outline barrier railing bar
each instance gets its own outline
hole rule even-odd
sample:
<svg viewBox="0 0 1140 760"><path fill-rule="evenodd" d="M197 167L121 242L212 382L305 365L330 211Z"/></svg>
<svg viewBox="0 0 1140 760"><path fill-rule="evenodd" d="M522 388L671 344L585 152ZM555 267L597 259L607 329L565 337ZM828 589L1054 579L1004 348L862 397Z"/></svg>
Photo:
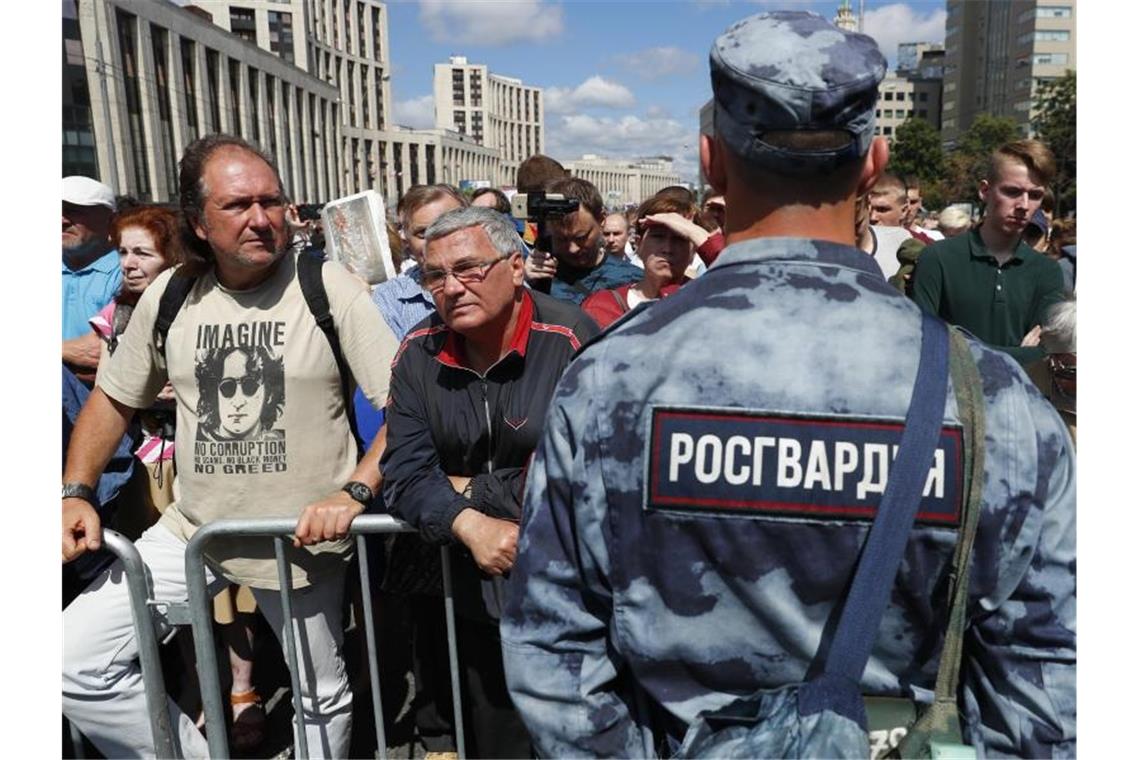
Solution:
<svg viewBox="0 0 1140 760"><path fill-rule="evenodd" d="M149 716L156 755L160 757L175 757L174 743L167 704L168 700L163 677L155 626L148 602L153 597L150 576L138 551L130 540L114 530L104 529L103 534L103 545L122 562L129 595Z"/></svg>
<svg viewBox="0 0 1140 760"><path fill-rule="evenodd" d="M197 531L188 543L185 558L185 567L192 632L208 747L210 757L222 760L229 758L229 753L226 726L221 699L221 686L213 634L213 621L206 579L206 566L203 559L203 548L210 535L210 524Z"/></svg>
<svg viewBox="0 0 1140 760"><path fill-rule="evenodd" d="M296 518L260 518L256 519L229 519L212 522L200 528L188 543L185 558L190 612L209 751L212 758L229 758L228 742L221 698L221 687L213 638L213 624L206 580L205 548L209 541L222 536L262 536L278 538L292 536L296 526ZM416 533L410 525L389 515L361 515L353 521L349 534L382 533ZM374 628L372 621L370 594L364 594L370 651L371 685L374 697L374 713L380 712L378 668L373 661L376 656ZM452 663L453 689L458 688L453 605L450 588L449 565L445 565L445 608L449 614L449 652ZM300 690L297 684L295 661L290 661L290 667L300 742L305 742L304 719L298 703ZM288 606L287 597L283 596L283 615L291 626L291 611ZM457 745L463 747L462 728L457 718ZM382 712L377 720L378 738L383 737ZM298 757L307 756L307 746L298 745ZM456 690L453 700L458 709L461 699ZM286 635L287 647L292 646L292 635ZM381 753L386 755L386 743L381 741ZM278 560L280 573L281 552Z"/></svg>
<svg viewBox="0 0 1140 760"><path fill-rule="evenodd" d="M289 667L296 727L297 750L294 756L300 760L305 760L309 757L306 728L303 713L303 698L300 685L298 658L294 636L294 624L291 606L292 578L290 569L284 553L284 541L279 535L273 538L282 606L283 628L282 641Z"/></svg>
<svg viewBox="0 0 1140 760"><path fill-rule="evenodd" d="M366 646L368 661L370 686L373 698L372 707L378 750L381 760L387 760L386 732L384 728L378 665L377 643L374 623L368 553L364 536L359 534L356 538L357 555L359 566Z"/></svg>
<svg viewBox="0 0 1140 760"><path fill-rule="evenodd" d="M457 645L457 638L449 547L445 545L441 549L442 576L444 589L444 598L448 645L450 671L457 753L461 759L466 757L460 686Z"/></svg>

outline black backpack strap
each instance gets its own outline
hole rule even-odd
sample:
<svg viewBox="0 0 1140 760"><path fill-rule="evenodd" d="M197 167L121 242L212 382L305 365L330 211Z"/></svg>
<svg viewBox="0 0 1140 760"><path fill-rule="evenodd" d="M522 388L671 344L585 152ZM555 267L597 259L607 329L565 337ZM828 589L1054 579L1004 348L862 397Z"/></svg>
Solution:
<svg viewBox="0 0 1140 760"><path fill-rule="evenodd" d="M160 300L157 314L154 325L154 336L155 346L166 360L165 348L168 332L197 280L197 276L183 275L179 269L168 281Z"/></svg>
<svg viewBox="0 0 1140 760"><path fill-rule="evenodd" d="M344 357L331 313L327 292L322 277L322 270L325 260L323 252L313 248L308 248L297 257L298 281L306 302L318 325L327 338L339 372L346 413L351 431L357 446L359 456L363 456L363 448L358 430L353 406L352 383L352 374Z"/></svg>

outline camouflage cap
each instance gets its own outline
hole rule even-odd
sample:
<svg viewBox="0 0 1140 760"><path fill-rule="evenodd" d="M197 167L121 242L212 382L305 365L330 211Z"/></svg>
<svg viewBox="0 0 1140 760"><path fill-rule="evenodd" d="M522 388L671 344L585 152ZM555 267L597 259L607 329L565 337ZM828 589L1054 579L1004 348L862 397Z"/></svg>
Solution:
<svg viewBox="0 0 1140 760"><path fill-rule="evenodd" d="M886 73L886 61L874 41L866 35L842 31L817 14L798 11L781 11L757 14L736 23L715 40L710 53L710 66L715 105L716 134L739 156L781 174L825 173L867 152L874 135L874 111L878 95L878 85ZM849 144L835 148L792 151L764 141L767 132L793 130L847 131L852 138Z"/></svg>

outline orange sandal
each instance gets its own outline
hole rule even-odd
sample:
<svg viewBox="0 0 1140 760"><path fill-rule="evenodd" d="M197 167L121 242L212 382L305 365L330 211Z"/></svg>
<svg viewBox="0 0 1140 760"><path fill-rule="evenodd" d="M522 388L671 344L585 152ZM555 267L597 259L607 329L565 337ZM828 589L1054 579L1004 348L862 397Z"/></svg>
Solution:
<svg viewBox="0 0 1140 760"><path fill-rule="evenodd" d="M231 741L234 749L243 752L247 752L259 746L264 739L264 731L266 718L261 699L254 689L244 692L230 694L230 705L235 708L242 705L249 705L243 710L235 713L231 735Z"/></svg>

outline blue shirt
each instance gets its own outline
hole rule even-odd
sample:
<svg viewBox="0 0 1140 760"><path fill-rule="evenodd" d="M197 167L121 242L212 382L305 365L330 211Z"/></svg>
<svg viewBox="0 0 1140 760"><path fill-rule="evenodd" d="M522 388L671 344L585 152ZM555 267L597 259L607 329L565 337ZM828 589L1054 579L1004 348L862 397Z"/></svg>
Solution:
<svg viewBox="0 0 1140 760"><path fill-rule="evenodd" d="M550 295L579 305L593 292L615 288L628 283L639 281L645 276L642 270L625 261L606 254L599 265L591 269L579 269L560 262L551 284Z"/></svg>
<svg viewBox="0 0 1140 760"><path fill-rule="evenodd" d="M416 265L403 274L378 285L372 292L372 299L398 340L402 341L411 328L435 311L434 302L422 288L420 281L420 267Z"/></svg>
<svg viewBox="0 0 1140 760"><path fill-rule="evenodd" d="M420 268L417 264L404 273L377 286L372 292L372 299L387 324L396 336L397 340L402 341L411 328L435 311L434 302L420 286ZM370 446L385 418L383 410L375 410L358 388L354 400L354 408L358 432L366 449Z"/></svg>
<svg viewBox="0 0 1140 760"><path fill-rule="evenodd" d="M120 288L122 278L117 249L112 250L81 269L71 271L65 262L62 266L62 283L63 295L62 306L63 340L69 340L83 335L91 330L88 320L111 301Z"/></svg>

